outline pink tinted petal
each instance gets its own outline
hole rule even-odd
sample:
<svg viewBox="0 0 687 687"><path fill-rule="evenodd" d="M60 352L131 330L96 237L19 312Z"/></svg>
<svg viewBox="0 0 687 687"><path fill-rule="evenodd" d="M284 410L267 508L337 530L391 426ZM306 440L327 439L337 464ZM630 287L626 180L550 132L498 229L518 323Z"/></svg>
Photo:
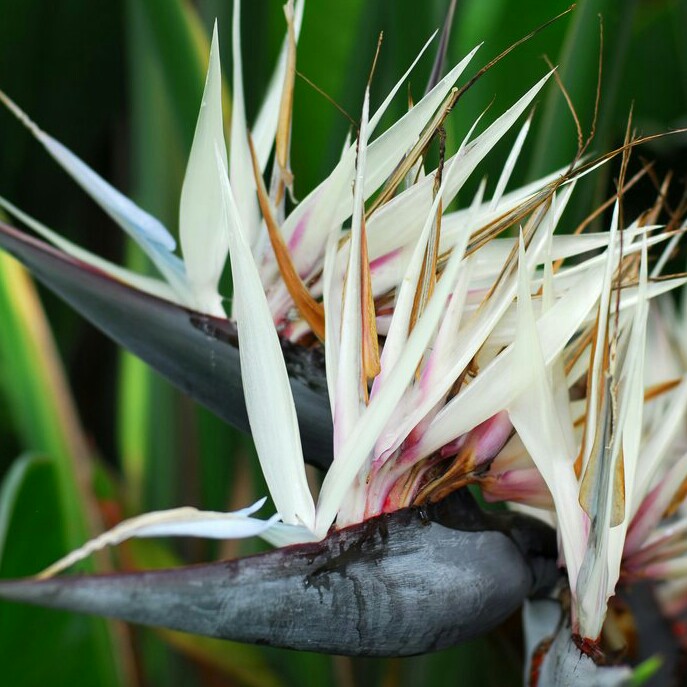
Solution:
<svg viewBox="0 0 687 687"><path fill-rule="evenodd" d="M553 501L550 493L538 470L534 468L519 470L513 470L493 476L489 476L481 482L482 491L486 502L512 501L534 507L549 509L553 508Z"/></svg>

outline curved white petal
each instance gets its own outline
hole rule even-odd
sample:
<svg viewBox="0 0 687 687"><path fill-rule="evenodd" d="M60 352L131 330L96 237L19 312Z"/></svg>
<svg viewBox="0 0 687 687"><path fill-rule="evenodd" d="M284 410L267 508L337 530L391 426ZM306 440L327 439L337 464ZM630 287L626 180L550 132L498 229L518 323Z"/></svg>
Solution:
<svg viewBox="0 0 687 687"><path fill-rule="evenodd" d="M108 546L114 546L133 538L174 537L180 536L219 539L230 539L243 538L261 535L276 523L279 518L277 513L266 521L249 517L265 504L264 498L247 508L232 512L201 511L195 508L187 507L148 513L125 520L106 532L96 537L50 566L40 574L41 578L50 577L64 570L93 553Z"/></svg>
<svg viewBox="0 0 687 687"><path fill-rule="evenodd" d="M0 91L0 100L34 136L45 148L52 157L113 220L137 242L181 298L187 299L188 291L182 262L173 252L176 247L175 240L161 222L135 204L101 177L61 143L39 128L4 92Z"/></svg>
<svg viewBox="0 0 687 687"><path fill-rule="evenodd" d="M160 279L139 274L100 257L66 239L59 234L24 212L4 198L0 197L0 206L43 238L61 250L66 254L91 266L107 274L113 278L129 285L138 290L169 301L183 305L188 305L188 303L179 298L175 291L165 282Z"/></svg>

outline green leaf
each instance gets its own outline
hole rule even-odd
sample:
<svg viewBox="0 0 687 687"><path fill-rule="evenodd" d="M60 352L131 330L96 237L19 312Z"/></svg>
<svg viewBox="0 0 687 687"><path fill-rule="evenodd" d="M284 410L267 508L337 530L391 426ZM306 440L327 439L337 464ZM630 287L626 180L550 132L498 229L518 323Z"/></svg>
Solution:
<svg viewBox="0 0 687 687"><path fill-rule="evenodd" d="M3 253L0 257L0 318L4 324L0 331L0 356L3 362L2 387L25 449L38 451L50 457L61 517L54 517L55 522L63 524L60 555L78 547L100 528L96 502L90 490L90 453L64 375L55 345L32 281L24 269L11 257ZM102 684L122 685L130 663L125 636L115 632L111 623L94 620L80 627L97 654L98 669L108 676ZM42 544L55 534L54 524L48 518L41 529L15 535L22 541ZM37 644L27 644L27 651L34 650L32 663L41 664L41 647ZM97 558L84 567L90 571L96 569L96 564L105 559ZM39 566L22 570L23 574L35 574ZM24 521L33 525L35 518L28 513Z"/></svg>
<svg viewBox="0 0 687 687"><path fill-rule="evenodd" d="M87 519L88 514L82 502L83 491L77 481L77 469L83 476L88 475L88 451L66 383L55 346L32 281L22 266L3 252L0 256L0 317L4 325L0 330L0 355L3 361L2 389L9 404L25 448L44 452L54 460L60 490L64 497L68 543L74 546L81 545L92 529Z"/></svg>
<svg viewBox="0 0 687 687"><path fill-rule="evenodd" d="M659 656L652 656L644 661L635 668L629 683L629 687L640 687L648 683L651 678L659 671L663 663L663 659Z"/></svg>
<svg viewBox="0 0 687 687"><path fill-rule="evenodd" d="M619 85L623 76L633 20L638 4L637 0L630 0L621 7L613 0L582 0L575 11L558 58L559 76L569 93L579 118L585 138L589 132L593 116L599 56L599 14L604 18L604 39L602 97L594 148L605 151L609 144L609 127L612 121ZM570 162L576 151L576 137L571 115L560 89L550 88L542 109L542 119L528 176L533 179Z"/></svg>
<svg viewBox="0 0 687 687"><path fill-rule="evenodd" d="M131 195L168 226L175 227L177 223L178 202L185 161L183 151L184 145L176 125L171 92L168 88L162 62L151 48L152 30L142 3L137 0L127 2L129 94L132 144L131 166ZM175 486L178 481L179 445L175 432L178 425L174 418L179 401L178 394L145 364L127 352L121 351L118 375L118 408L117 419L118 445L126 486L128 506L135 512L168 508L179 505ZM126 263L132 269L142 273L151 273L151 264L130 242L127 248Z"/></svg>
<svg viewBox="0 0 687 687"><path fill-rule="evenodd" d="M15 604L0 603L0 661L3 684L22 687L44 684L54 687L66 687L78 684L112 687L132 683L124 678L125 664L114 661L107 625L104 621L84 616ZM27 455L17 460L7 474L0 488L0 578L12 578L33 574L63 555L71 548L67 540L65 524L67 512L60 494L60 476L54 460Z"/></svg>
<svg viewBox="0 0 687 687"><path fill-rule="evenodd" d="M153 44L146 47L153 47L158 57L162 70L165 86L171 100L178 130L186 151L190 149L201 99L208 61L209 49L208 34L202 25L194 7L188 0L136 0L151 36ZM230 102L225 88L223 105L225 121L230 121Z"/></svg>

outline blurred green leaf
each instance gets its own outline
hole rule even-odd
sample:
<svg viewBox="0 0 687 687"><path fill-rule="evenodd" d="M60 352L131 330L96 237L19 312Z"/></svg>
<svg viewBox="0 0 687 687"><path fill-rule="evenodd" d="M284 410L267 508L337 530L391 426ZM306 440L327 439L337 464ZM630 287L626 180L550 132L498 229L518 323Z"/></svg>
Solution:
<svg viewBox="0 0 687 687"><path fill-rule="evenodd" d="M653 656L644 661L633 670L633 673L629 683L629 687L640 687L648 683L651 679L660 669L663 663L661 656Z"/></svg>
<svg viewBox="0 0 687 687"><path fill-rule="evenodd" d="M78 615L0 602L0 663L3 683L15 687L30 687L41 684L57 687L79 684L109 687L132 684L132 674L124 680L125 663L116 660L109 642L105 623L101 620ZM6 476L0 488L0 578L20 577L33 574L68 552L70 546L65 531L67 512L60 494L60 477L54 461L34 456L26 456L17 460Z"/></svg>
<svg viewBox="0 0 687 687"><path fill-rule="evenodd" d="M583 0L576 8L557 61L559 75L573 102L585 139L589 133L593 118L599 55L599 16L603 17L604 32L603 73L600 108L594 147L605 151L609 146L609 128L612 121L625 59L629 46L633 21L639 0L629 0L620 8L615 0ZM559 88L551 88L542 106L541 122L535 142L529 177L535 179L569 162L575 154L577 141L571 113Z"/></svg>
<svg viewBox="0 0 687 687"><path fill-rule="evenodd" d="M198 109L201 99L209 49L207 39L191 4L184 0L136 0L152 41L145 47L154 50L158 57L167 91L173 104L173 110L179 133L186 149L189 150L193 136Z"/></svg>
<svg viewBox="0 0 687 687"><path fill-rule="evenodd" d="M127 7L131 130L133 154L131 158L131 196L169 226L175 226L177 207L184 167L183 140L175 122L175 115L169 81L178 77L166 72L161 58L150 48L154 32L149 13L161 10L136 0L129 0ZM178 443L174 434L178 423L174 420L179 398L171 387L140 360L125 352L120 352L118 387L119 398L117 419L120 456L127 486L128 506L135 512L171 507L178 502L176 490L179 460ZM128 267L143 273L151 273L150 262L129 242L126 259ZM181 11L182 3L170 3L167 12ZM202 78L200 68L195 78Z"/></svg>
<svg viewBox="0 0 687 687"><path fill-rule="evenodd" d="M93 518L97 517L93 504L88 502L88 451L50 332L32 281L23 267L5 253L0 255L0 316L4 324L0 331L0 353L3 363L2 389L8 400L26 449L46 452L54 461L60 489L64 496L68 543L75 547L81 544L93 529Z"/></svg>
<svg viewBox="0 0 687 687"><path fill-rule="evenodd" d="M159 60L166 89L172 104L172 108L184 150L190 150L207 70L209 47L208 35L193 4L187 0L136 0L146 24L151 40L145 47L149 49L153 47ZM223 102L225 122L230 120L230 102L226 88Z"/></svg>
<svg viewBox="0 0 687 687"><path fill-rule="evenodd" d="M52 536L61 537L60 551L53 560L86 541L99 528L97 508L89 486L89 453L50 332L32 281L24 269L14 259L3 253L0 257L0 317L4 325L0 330L0 353L3 363L2 387L14 415L25 449L40 451L50 457L58 494L61 516L56 522L64 523L64 531L57 534L47 521L43 530L19 535L34 544ZM125 638L114 632L114 624L93 618L80 626L90 633L89 640L96 645L100 668L110 676L106 684L122 684L125 672L130 665ZM39 567L23 569L22 574L35 574ZM34 657L35 662L41 651L38 645L30 645L38 652ZM86 570L94 570L94 564L85 565Z"/></svg>

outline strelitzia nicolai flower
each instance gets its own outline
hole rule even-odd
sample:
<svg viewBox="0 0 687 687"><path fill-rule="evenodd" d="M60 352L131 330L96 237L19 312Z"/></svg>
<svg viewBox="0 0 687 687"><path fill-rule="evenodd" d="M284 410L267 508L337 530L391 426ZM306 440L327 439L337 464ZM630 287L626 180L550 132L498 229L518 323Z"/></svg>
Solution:
<svg viewBox="0 0 687 687"><path fill-rule="evenodd" d="M685 463L653 458L658 428L643 430L645 337L650 300L684 283L684 279L649 280L647 250L671 237L643 218L622 229L617 204L609 233L564 236L554 234L579 177L594 167L576 164L522 189L504 193L530 126L526 120L490 200L482 184L469 208L443 213L480 161L531 105L550 75L545 76L479 136L470 135L434 172L424 174L421 154L455 101L454 84L475 54L475 49L401 119L380 136L373 135L389 102L404 82L414 62L376 112L370 114L369 88L365 91L358 135L329 177L287 215L285 199L291 184L289 165L290 107L296 40L304 5L286 5L288 34L267 104L249 136L244 118L238 1L234 13L234 105L229 157L222 127L221 80L216 29L202 104L179 207L183 263L167 230L114 190L60 144L36 127L5 95L1 97L51 153L152 258L163 279L146 279L89 255L3 201L3 205L65 253L152 297L221 320L227 316L217 287L228 253L234 284L231 318L236 324L245 403L258 454L277 514L265 521L253 517L263 502L235 513L207 513L185 509L139 516L89 543L46 572L50 576L100 547L135 536L185 535L231 537L260 535L277 545L322 540L333 526L338 530L413 506L434 504L468 484L480 484L488 498L553 509L572 596L572 633L593 644L600 635L608 601L620 577L654 570L637 558L665 508L673 496ZM325 342L327 392L333 425L332 462L316 503L306 481L299 423L279 336L296 341L313 334ZM569 390L586 378L584 422L576 423L579 407ZM269 191L262 178L274 142L276 147ZM520 230L517 238L499 237L510 226ZM656 471L669 470L652 492ZM330 536L345 543L347 530Z"/></svg>

